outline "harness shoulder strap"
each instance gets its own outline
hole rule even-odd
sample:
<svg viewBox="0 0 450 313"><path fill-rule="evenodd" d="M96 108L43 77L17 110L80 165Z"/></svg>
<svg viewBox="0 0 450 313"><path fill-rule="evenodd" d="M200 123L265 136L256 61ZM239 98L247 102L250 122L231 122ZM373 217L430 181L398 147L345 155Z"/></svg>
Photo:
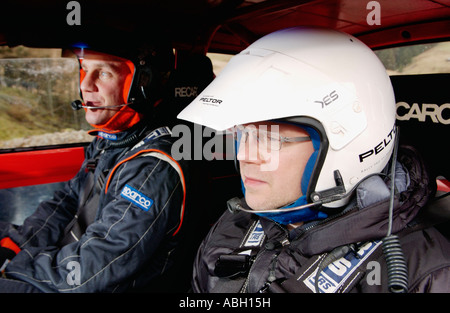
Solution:
<svg viewBox="0 0 450 313"><path fill-rule="evenodd" d="M79 200L79 207L77 213L72 220L66 227L59 243L60 247L79 240L86 230L89 225L94 222L97 213L101 192L106 183L106 190L108 187L109 181L113 173L118 166L140 154L139 152L131 157L126 159L118 164L111 170L100 172L96 181L94 173L100 158L101 154L94 158L87 160L86 168L87 174L86 180L84 186L80 191ZM130 151L135 149L150 141L159 137L171 134L169 127L161 127L151 132L143 139L131 148ZM175 166L171 163L176 168L178 173L182 176L181 168ZM182 178L183 186L184 191L184 178ZM111 172L110 178L106 179ZM183 202L183 209L184 207L184 200Z"/></svg>
<svg viewBox="0 0 450 313"><path fill-rule="evenodd" d="M213 293L237 293L243 290L247 282L248 277L247 276L255 258L265 241L266 236L259 219L252 221L239 246L239 247L229 254L224 254L219 256L215 264L214 273L218 278L219 281L211 291Z"/></svg>
<svg viewBox="0 0 450 313"><path fill-rule="evenodd" d="M79 198L79 207L77 213L72 220L66 227L62 238L59 243L60 247L79 240L81 236L85 232L87 227L95 220L101 191L104 185L107 172L100 173L97 181L95 178L94 172L100 156L87 161L86 169L87 173L85 183L80 191Z"/></svg>

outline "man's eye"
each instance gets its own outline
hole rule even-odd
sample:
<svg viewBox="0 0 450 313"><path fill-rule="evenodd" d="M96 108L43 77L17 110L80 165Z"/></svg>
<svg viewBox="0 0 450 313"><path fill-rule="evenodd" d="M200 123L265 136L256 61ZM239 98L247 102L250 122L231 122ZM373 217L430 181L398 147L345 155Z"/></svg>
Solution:
<svg viewBox="0 0 450 313"><path fill-rule="evenodd" d="M103 79L109 78L113 75L109 72L107 72L101 71L99 76Z"/></svg>

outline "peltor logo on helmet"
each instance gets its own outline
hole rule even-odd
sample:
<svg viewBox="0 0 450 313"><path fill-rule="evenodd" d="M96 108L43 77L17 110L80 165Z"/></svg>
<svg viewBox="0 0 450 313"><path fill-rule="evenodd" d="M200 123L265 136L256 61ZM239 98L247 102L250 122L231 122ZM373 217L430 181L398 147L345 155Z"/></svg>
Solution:
<svg viewBox="0 0 450 313"><path fill-rule="evenodd" d="M201 97L199 101L203 102L203 104L209 105L216 106L220 105L222 102L222 100L211 97Z"/></svg>
<svg viewBox="0 0 450 313"><path fill-rule="evenodd" d="M372 149L365 152L361 154L359 154L359 159L360 163L364 162L364 158L365 159L373 155L377 155L378 154L385 148L389 145L394 137L393 135L395 132L395 125L394 127L388 134L385 139L384 139L379 143Z"/></svg>

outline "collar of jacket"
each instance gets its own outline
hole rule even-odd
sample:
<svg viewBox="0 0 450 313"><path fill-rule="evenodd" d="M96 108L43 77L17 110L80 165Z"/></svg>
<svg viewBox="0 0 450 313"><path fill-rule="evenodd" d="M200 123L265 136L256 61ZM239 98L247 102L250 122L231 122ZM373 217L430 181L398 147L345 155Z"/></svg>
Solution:
<svg viewBox="0 0 450 313"><path fill-rule="evenodd" d="M143 136L148 127L148 121L144 120L130 128L122 131L110 131L98 129L94 129L87 132L91 135L95 136L100 139L104 139L106 143L107 142L113 146L122 146L122 142L126 146L139 139ZM127 144L129 140L131 143Z"/></svg>
<svg viewBox="0 0 450 313"><path fill-rule="evenodd" d="M290 244L291 249L298 250L303 256L311 256L330 251L339 246L364 241L379 239L383 238L387 232L389 211L389 194L382 191L387 188L382 179L374 179L380 177L373 177L372 181L361 185L356 191L356 195L343 211L324 220L310 222L289 232ZM398 160L407 175L397 175L396 186L403 185L403 191L395 195L393 229L394 234L405 228L416 216L421 208L425 205L433 191L429 176L421 158L412 147L401 147ZM261 223L269 241L277 240L283 234L280 230L281 226L269 220L261 218ZM364 196L368 194L376 194L370 202Z"/></svg>

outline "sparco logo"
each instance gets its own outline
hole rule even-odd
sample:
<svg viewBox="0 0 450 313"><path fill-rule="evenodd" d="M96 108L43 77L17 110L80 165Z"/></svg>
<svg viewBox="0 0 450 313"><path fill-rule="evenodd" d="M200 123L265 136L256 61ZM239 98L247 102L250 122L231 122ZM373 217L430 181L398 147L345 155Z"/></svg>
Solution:
<svg viewBox="0 0 450 313"><path fill-rule="evenodd" d="M115 134L111 134L101 131L99 133L98 131L98 136L99 136L105 139L110 140L117 140L117 135Z"/></svg>
<svg viewBox="0 0 450 313"><path fill-rule="evenodd" d="M441 105L424 103L420 106L418 103L414 103L411 105L405 102L397 102L397 120L405 120L416 119L421 122L426 122L427 116L430 118L433 123L439 123L447 125L450 124L450 103L446 103Z"/></svg>
<svg viewBox="0 0 450 313"><path fill-rule="evenodd" d="M132 187L128 185L126 185L123 189L121 193L121 196L126 199L133 203L144 210L144 211L148 211L152 204L153 204L153 200L146 196L141 193Z"/></svg>

